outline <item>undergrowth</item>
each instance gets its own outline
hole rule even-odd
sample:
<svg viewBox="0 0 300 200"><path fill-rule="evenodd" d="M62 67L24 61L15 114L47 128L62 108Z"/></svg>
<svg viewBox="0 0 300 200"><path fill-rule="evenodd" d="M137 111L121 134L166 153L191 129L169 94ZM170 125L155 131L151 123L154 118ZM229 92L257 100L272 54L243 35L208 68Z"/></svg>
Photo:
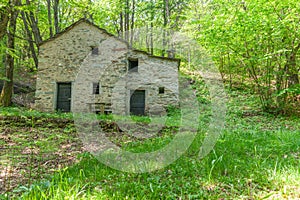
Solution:
<svg viewBox="0 0 300 200"><path fill-rule="evenodd" d="M156 171L144 173L131 173L115 170L103 164L88 152L79 153L76 162L62 169L59 169L48 177L42 177L36 180L29 185L22 184L12 190L2 194L1 198L42 199L296 199L300 198L300 119L295 116L281 116L264 113L259 109L258 100L253 94L233 89L228 94L228 105L226 121L226 126L210 154L202 159L198 158L199 149L209 125L211 113L209 109L200 114L201 121L194 141L187 151L177 160L165 168ZM168 144L177 132L176 123L167 125L156 137L145 139L135 139L124 132L112 133L109 138L123 148L133 152L149 152L160 148ZM38 117L69 118L69 114L42 114L35 111L22 110L22 115L28 117L33 116ZM209 99L203 91L196 94L199 102L209 105ZM20 108L9 108L1 111L2 116L21 114L11 114ZM147 124L152 120L148 118L134 118L135 122ZM198 88L204 84L200 81L196 81L193 87ZM67 126L69 131L74 132L72 123L68 122ZM113 116L101 118L114 123ZM57 130L57 137L62 134ZM67 142L70 138L62 137ZM48 138L46 132L44 137Z"/></svg>

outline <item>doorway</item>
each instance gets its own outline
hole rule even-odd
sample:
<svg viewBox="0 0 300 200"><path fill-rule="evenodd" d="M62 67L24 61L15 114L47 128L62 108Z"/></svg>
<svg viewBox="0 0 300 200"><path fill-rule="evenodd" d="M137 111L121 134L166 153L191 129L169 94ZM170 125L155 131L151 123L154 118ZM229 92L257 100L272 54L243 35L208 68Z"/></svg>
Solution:
<svg viewBox="0 0 300 200"><path fill-rule="evenodd" d="M56 109L63 112L70 112L71 110L71 83L57 83L57 104Z"/></svg>
<svg viewBox="0 0 300 200"><path fill-rule="evenodd" d="M145 90L135 90L130 92L131 93L130 102L130 114L135 115L145 115Z"/></svg>

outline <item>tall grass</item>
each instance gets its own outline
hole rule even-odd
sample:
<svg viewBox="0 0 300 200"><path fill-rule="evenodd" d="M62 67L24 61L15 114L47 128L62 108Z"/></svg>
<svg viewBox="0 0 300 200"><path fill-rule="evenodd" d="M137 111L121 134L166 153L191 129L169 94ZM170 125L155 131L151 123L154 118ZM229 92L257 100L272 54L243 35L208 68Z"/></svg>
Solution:
<svg viewBox="0 0 300 200"><path fill-rule="evenodd" d="M210 111L201 114L202 119L196 138L188 150L177 160L165 168L152 172L136 174L118 171L108 167L100 162L89 153L80 154L78 163L56 172L51 178L38 181L28 187L22 186L17 189L22 199L125 199L282 199L286 198L293 199L300 199L300 126L300 119L296 117L287 117L265 114L257 109L257 99L250 94L239 91L231 91L229 99L226 126L213 151L207 156L200 160L198 158L198 152L209 122ZM168 143L173 137L175 129L171 125L158 136L150 139L129 141L121 141L120 144L124 149L135 152L145 152L160 148ZM146 123L148 119L134 119Z"/></svg>

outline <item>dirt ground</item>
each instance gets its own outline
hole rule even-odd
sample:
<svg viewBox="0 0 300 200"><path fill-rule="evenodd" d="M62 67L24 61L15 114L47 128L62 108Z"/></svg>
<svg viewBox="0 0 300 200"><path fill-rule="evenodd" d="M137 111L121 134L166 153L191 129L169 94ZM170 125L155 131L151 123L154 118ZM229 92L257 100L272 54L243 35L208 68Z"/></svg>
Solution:
<svg viewBox="0 0 300 200"><path fill-rule="evenodd" d="M54 172L60 169L70 165L78 161L78 155L84 151L81 141L78 139L70 121L58 119L31 119L24 117L6 117L0 116L0 194L3 194L9 191L12 191L20 186L28 187L30 184L48 177Z"/></svg>

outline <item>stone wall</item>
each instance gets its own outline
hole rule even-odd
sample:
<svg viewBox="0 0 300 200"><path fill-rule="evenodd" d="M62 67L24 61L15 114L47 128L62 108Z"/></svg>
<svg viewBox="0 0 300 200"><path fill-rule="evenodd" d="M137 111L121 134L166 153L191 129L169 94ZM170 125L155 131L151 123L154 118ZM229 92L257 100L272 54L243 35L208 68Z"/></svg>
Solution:
<svg viewBox="0 0 300 200"><path fill-rule="evenodd" d="M86 57L91 51L92 47L96 46L100 41L109 37L108 35L102 33L95 27L87 23L79 23L70 30L69 30L57 37L45 43L40 46L38 72L36 90L36 96L35 107L40 110L47 111L54 111L56 108L56 88L58 82L74 82L79 68Z"/></svg>
<svg viewBox="0 0 300 200"><path fill-rule="evenodd" d="M145 110L147 114L154 114L164 112L164 108L170 104L177 105L178 101L178 60L168 59L152 56L144 52L129 49L126 43L108 34L95 26L85 22L82 22L77 24L70 29L54 39L45 43L40 46L39 63L39 70L37 79L36 102L36 108L45 111L54 111L56 108L56 91L57 83L62 82L72 82L71 112L89 112L95 109L95 104L102 106L102 109L118 114L129 114L130 104L130 92L137 89L141 90L145 90L146 96ZM128 72L128 59L138 59L139 64L138 68L138 72ZM100 94L93 94L93 83L100 82ZM159 87L164 87L164 93L159 94ZM92 52L92 48L98 48L98 51Z"/></svg>

